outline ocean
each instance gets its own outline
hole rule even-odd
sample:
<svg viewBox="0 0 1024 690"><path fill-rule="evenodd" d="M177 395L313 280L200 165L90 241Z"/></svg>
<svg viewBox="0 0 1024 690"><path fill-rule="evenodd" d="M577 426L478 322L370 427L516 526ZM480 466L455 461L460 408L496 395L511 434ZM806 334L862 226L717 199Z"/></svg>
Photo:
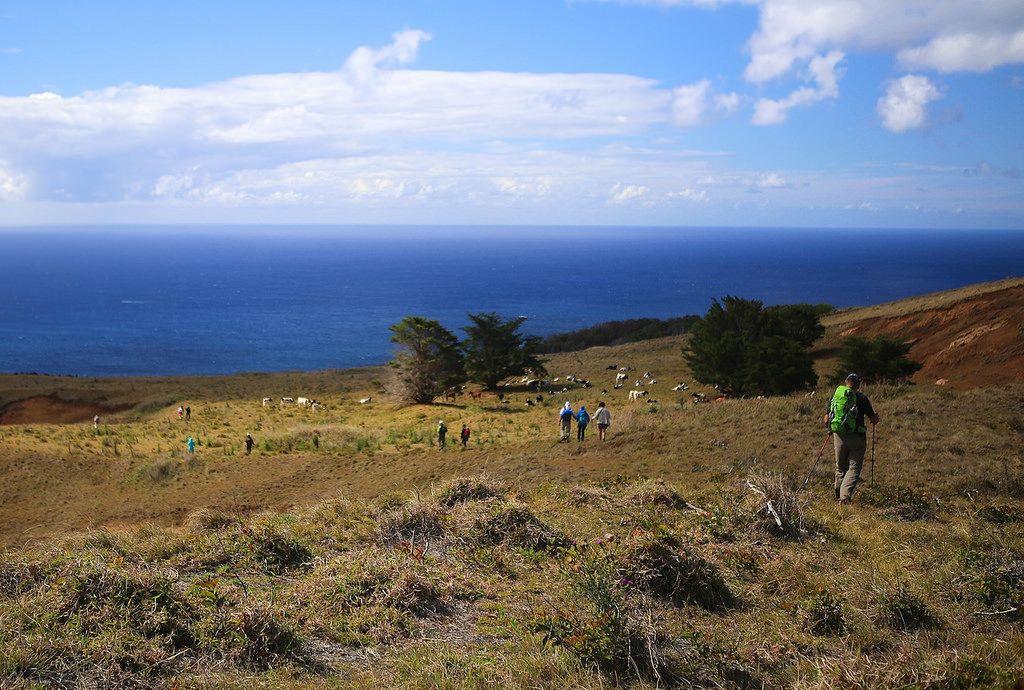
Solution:
<svg viewBox="0 0 1024 690"><path fill-rule="evenodd" d="M504 317L527 317L520 331L541 336L576 330L606 321L645 317L663 318L706 313L713 300L728 295L759 300L766 305L806 302L845 307L868 305L1023 274L1024 231L939 231L810 229L459 226L455 227L194 226L41 227L0 229L0 371L94 377L196 375L347 368L385 363L393 356L389 327L410 314L437 320L462 338L467 313L495 312Z"/></svg>

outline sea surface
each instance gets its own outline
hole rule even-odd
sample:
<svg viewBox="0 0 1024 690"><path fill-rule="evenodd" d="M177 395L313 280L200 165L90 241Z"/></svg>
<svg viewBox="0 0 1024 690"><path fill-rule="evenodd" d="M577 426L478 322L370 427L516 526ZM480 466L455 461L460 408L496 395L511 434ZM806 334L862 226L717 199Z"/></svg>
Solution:
<svg viewBox="0 0 1024 690"><path fill-rule="evenodd" d="M844 307L868 305L1024 274L1024 231L940 231L809 229L586 227L370 227L194 226L41 227L0 229L0 372L87 376L155 376L346 368L385 363L395 353L388 328L410 314L437 320L462 338L467 313L494 312L506 318L526 316L521 332L542 336L575 330L606 321L645 317L665 318L706 313L713 300L728 295L759 300L766 305L808 302Z"/></svg>

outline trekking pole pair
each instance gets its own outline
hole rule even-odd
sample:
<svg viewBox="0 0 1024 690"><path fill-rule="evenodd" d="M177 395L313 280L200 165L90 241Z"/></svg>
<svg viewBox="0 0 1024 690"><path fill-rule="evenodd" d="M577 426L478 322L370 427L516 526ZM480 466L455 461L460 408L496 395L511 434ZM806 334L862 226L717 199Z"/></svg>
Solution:
<svg viewBox="0 0 1024 690"><path fill-rule="evenodd" d="M823 453L828 441L832 433L830 430L823 444L808 474L800 488L801 490L806 487L812 476L817 464Z"/></svg>

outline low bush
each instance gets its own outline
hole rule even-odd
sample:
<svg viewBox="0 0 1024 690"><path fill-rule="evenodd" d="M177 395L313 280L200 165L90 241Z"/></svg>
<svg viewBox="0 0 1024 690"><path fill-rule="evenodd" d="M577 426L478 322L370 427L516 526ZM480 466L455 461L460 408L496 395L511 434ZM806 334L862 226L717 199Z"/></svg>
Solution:
<svg viewBox="0 0 1024 690"><path fill-rule="evenodd" d="M656 533L641 532L630 537L618 559L619 574L622 581L634 584L645 592L676 605L693 604L709 610L721 610L735 605L735 598L716 565L700 555L695 549L684 544L678 535L663 531Z"/></svg>
<svg viewBox="0 0 1024 690"><path fill-rule="evenodd" d="M906 631L935 628L939 626L939 621L921 597L913 593L906 582L891 583L876 578L872 586L872 597L871 612L874 619L889 628Z"/></svg>

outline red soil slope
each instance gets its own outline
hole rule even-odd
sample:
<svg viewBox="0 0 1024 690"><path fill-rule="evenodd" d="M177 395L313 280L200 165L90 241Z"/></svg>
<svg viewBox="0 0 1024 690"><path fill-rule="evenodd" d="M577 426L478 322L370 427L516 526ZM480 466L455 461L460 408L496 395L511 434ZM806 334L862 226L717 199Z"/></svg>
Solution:
<svg viewBox="0 0 1024 690"><path fill-rule="evenodd" d="M925 365L912 379L920 383L937 383L959 388L965 388L1024 381L1024 283L1012 286L933 308L912 311L896 317L881 316L862 319L839 330L842 337L857 335L871 338L882 334L906 339L912 343L909 358Z"/></svg>

